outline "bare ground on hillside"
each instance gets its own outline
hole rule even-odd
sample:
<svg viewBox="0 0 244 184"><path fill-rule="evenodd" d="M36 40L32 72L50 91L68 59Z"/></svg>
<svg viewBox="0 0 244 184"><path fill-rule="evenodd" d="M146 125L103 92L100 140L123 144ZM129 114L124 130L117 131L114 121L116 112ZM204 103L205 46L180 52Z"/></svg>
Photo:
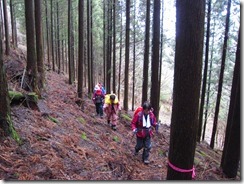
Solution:
<svg viewBox="0 0 244 184"><path fill-rule="evenodd" d="M108 125L105 118L102 119L95 116L95 107L91 100L86 96L82 100L82 107L76 104L78 102L75 85L68 85L67 77L53 72L46 72L46 85L40 103L41 111L37 110L32 110L20 104L12 107L11 112L13 123L15 128L22 140L22 144L18 145L12 138L8 137L0 142L0 179L9 180L165 180L167 173L167 160L169 144L170 127L165 125L160 126L159 133L154 135L152 139L152 149L150 155L150 165L144 165L141 161L141 153L137 156L133 156L135 140L130 128L130 121L121 118L118 127L117 131L113 131ZM211 150L205 143L197 145L195 157L196 176L193 180L232 180L224 177L219 167L222 152ZM240 180L240 172L238 176L235 180Z"/></svg>

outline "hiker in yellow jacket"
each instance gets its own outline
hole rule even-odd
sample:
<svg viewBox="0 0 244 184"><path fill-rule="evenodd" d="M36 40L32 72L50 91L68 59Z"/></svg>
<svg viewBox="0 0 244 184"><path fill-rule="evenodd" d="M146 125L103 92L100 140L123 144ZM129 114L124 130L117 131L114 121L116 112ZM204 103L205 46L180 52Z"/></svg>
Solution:
<svg viewBox="0 0 244 184"><path fill-rule="evenodd" d="M120 111L121 110L119 101L116 95L114 94L108 94L106 95L105 96L105 100L104 104L103 109L107 117L107 122L110 126L111 123L111 128L114 130L116 130L118 115L118 111Z"/></svg>

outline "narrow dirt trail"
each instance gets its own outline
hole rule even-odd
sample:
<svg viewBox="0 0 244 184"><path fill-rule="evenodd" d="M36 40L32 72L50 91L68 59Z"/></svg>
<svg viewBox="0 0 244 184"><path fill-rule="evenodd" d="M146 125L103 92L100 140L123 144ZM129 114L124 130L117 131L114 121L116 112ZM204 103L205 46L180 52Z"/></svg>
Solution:
<svg viewBox="0 0 244 184"><path fill-rule="evenodd" d="M141 151L138 156L133 156L135 141L130 128L130 122L120 118L117 131L113 131L107 124L106 119L102 119L94 116L95 111L95 107L91 99L84 97L83 106L83 110L76 103L77 98L75 85L68 85L67 78L54 72L47 72L45 91L41 100L42 106L45 110L45 113L35 110L28 109L22 105L12 106L12 117L14 125L23 142L20 146L10 138L1 141L0 149L3 150L0 154L0 178L7 180L165 180L167 172L167 158L169 146L169 127L165 125L161 125L159 133L154 135L152 139L152 149L150 155L150 165L144 165L141 160ZM221 174L217 165L221 157L219 153L209 150L205 145L199 145L197 149L196 158L196 180L225 180ZM206 157L199 153L204 150L208 154Z"/></svg>

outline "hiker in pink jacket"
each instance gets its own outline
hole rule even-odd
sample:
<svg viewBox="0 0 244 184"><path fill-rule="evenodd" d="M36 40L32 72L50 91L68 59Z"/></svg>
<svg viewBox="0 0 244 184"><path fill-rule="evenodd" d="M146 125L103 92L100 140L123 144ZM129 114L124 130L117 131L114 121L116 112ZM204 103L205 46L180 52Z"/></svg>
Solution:
<svg viewBox="0 0 244 184"><path fill-rule="evenodd" d="M152 110L151 106L149 102L144 102L142 106L141 110L134 114L134 116L131 122L131 127L134 134L136 134L137 142L135 148L135 150L134 155L138 155L138 153L143 147L142 160L145 164L149 164L149 155L151 148L151 138L153 134L152 127L156 128L157 124L156 119L152 111Z"/></svg>
<svg viewBox="0 0 244 184"><path fill-rule="evenodd" d="M103 108L104 112L107 116L107 122L110 126L111 123L111 128L114 130L116 130L118 116L118 112L122 109L120 109L120 104L116 95L114 94L108 94L106 95L105 96L105 102Z"/></svg>

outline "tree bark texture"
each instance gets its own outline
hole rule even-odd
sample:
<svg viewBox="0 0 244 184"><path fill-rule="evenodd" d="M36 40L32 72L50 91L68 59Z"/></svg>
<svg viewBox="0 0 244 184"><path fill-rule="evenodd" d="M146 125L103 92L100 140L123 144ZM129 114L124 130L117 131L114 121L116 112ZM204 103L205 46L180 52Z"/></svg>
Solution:
<svg viewBox="0 0 244 184"><path fill-rule="evenodd" d="M174 73L173 96L173 100L171 124L170 135L169 162L178 168L189 170L193 168L194 159L196 144L196 136L198 121L199 103L201 79L202 63L204 28L205 0L176 0L176 41L175 64ZM192 172L188 172L182 173L168 166L167 180L192 180Z"/></svg>

